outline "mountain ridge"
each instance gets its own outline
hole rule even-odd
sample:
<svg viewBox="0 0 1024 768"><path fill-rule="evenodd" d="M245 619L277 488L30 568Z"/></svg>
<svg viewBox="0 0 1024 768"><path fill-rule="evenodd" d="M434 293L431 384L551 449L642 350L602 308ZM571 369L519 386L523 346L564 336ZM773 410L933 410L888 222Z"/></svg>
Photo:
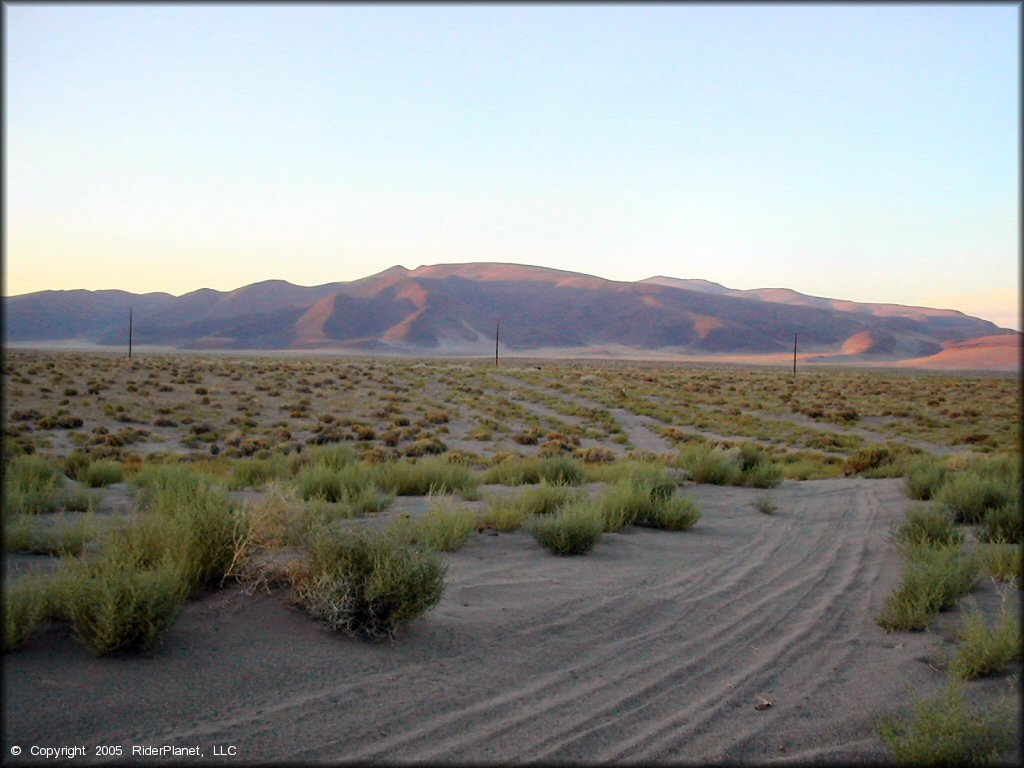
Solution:
<svg viewBox="0 0 1024 768"><path fill-rule="evenodd" d="M1019 333L955 310L809 296L787 288L735 289L707 280L656 276L632 282L519 263L476 262L422 265L410 270L400 264L356 280L301 286L282 280L264 280L227 291L200 289L176 297L164 292L137 294L115 290L43 291L4 298L4 343L76 340L103 345L126 344L126 309L134 308L136 343L187 349L376 350L399 354L488 354L499 318L505 350L519 355L551 349L619 348L654 355L722 355L777 356L792 349L793 334L798 333L800 351L821 362L906 364L924 368L932 356L941 367L955 367L958 357L1006 370L1019 366Z"/></svg>

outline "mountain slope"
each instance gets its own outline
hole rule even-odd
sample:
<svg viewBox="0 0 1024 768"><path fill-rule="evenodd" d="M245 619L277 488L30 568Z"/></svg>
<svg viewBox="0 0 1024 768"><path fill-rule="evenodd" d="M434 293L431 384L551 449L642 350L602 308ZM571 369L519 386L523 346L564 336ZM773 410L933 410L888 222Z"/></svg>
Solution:
<svg viewBox="0 0 1024 768"><path fill-rule="evenodd" d="M203 289L179 297L158 293L139 296L120 291L49 291L4 298L6 342L76 339L111 345L125 343L128 307L135 309L135 343L173 346L185 349L339 349L482 354L492 347L495 323L501 319L503 346L512 351L614 347L663 354L715 354L776 355L792 348L794 332L799 334L800 350L836 362L936 360L983 359L987 349L1006 361L1007 337L1018 339L1020 335L953 310L862 303L808 296L786 289L735 290L707 281L658 277L633 283L609 280L589 275L521 264L477 263L425 265L412 270L397 266L359 280L304 287L276 279L225 292ZM974 348L950 346L992 337Z"/></svg>

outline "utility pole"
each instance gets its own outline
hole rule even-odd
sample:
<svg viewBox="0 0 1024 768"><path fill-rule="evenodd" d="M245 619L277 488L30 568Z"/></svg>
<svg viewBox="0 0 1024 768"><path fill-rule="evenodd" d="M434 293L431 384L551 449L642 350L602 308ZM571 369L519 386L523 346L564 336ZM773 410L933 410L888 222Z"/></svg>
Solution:
<svg viewBox="0 0 1024 768"><path fill-rule="evenodd" d="M793 360L793 375L795 378L796 374L797 349L797 332L794 332L794 337Z"/></svg>
<svg viewBox="0 0 1024 768"><path fill-rule="evenodd" d="M498 349L500 330L500 318L496 324L495 347L495 367L497 368L499 364L498 357Z"/></svg>
<svg viewBox="0 0 1024 768"><path fill-rule="evenodd" d="M132 342L133 320L133 311L131 307L129 310L129 334L128 357L130 361L132 354Z"/></svg>

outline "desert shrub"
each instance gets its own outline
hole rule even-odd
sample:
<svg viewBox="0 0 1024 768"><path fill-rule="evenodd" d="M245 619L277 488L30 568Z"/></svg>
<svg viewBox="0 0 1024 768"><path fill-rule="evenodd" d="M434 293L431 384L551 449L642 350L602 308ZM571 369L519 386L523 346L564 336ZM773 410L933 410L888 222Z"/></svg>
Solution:
<svg viewBox="0 0 1024 768"><path fill-rule="evenodd" d="M623 476L635 484L645 489L653 502L665 501L673 495L678 484L677 480L668 473L663 466L644 462L625 462L626 472Z"/></svg>
<svg viewBox="0 0 1024 768"><path fill-rule="evenodd" d="M758 488L774 488L780 484L784 475L782 468L776 463L770 460L754 465L748 470L743 470L743 485Z"/></svg>
<svg viewBox="0 0 1024 768"><path fill-rule="evenodd" d="M492 497L488 500L487 509L482 518L483 524L499 532L505 532L517 530L532 517L532 513L522 505L516 497L504 495Z"/></svg>
<svg viewBox="0 0 1024 768"><path fill-rule="evenodd" d="M492 458L492 465L484 472L483 479L484 484L496 484L508 486L514 486L539 483L540 479L539 468L540 460L536 458L505 454L496 454Z"/></svg>
<svg viewBox="0 0 1024 768"><path fill-rule="evenodd" d="M949 477L937 494L938 501L951 511L956 522L961 523L974 524L982 522L987 511L1007 504L1016 497L1019 486L1015 489L1009 480L996 476L964 471Z"/></svg>
<svg viewBox="0 0 1024 768"><path fill-rule="evenodd" d="M1010 542L1018 544L1024 543L1024 518L1022 518L1020 502L1019 498L1012 498L1005 503L997 507L987 509L981 522L982 526L979 537L982 541L991 542Z"/></svg>
<svg viewBox="0 0 1024 768"><path fill-rule="evenodd" d="M604 531L604 517L598 509L590 506L584 501L579 501L561 508L556 514L536 516L527 524L528 530L535 539L545 547L557 555L571 555L584 554L592 549Z"/></svg>
<svg viewBox="0 0 1024 768"><path fill-rule="evenodd" d="M79 470L79 478L82 483L91 488L102 487L121 482L124 478L124 469L121 463L113 460L98 460Z"/></svg>
<svg viewBox="0 0 1024 768"><path fill-rule="evenodd" d="M5 628L4 643L4 653L21 647L59 613L59 604L55 590L55 578L52 574L28 576L13 584L5 583L3 589L3 600Z"/></svg>
<svg viewBox="0 0 1024 768"><path fill-rule="evenodd" d="M615 532L635 522L638 517L648 516L656 506L649 488L629 478L624 478L610 485L606 486L596 500L596 507L602 518L605 532Z"/></svg>
<svg viewBox="0 0 1024 768"><path fill-rule="evenodd" d="M301 458L296 459L297 463L318 465L332 470L337 471L356 461L355 453L346 445L323 445L309 448L301 454Z"/></svg>
<svg viewBox="0 0 1024 768"><path fill-rule="evenodd" d="M693 527L699 520L701 516L701 511L697 503L690 499L682 496L673 496L669 499L657 501L645 514L636 517L635 525L674 531L685 531Z"/></svg>
<svg viewBox="0 0 1024 768"><path fill-rule="evenodd" d="M295 479L296 489L303 500L319 499L330 502L336 502L342 499L344 491L341 475L338 470L318 464L312 464L299 471Z"/></svg>
<svg viewBox="0 0 1024 768"><path fill-rule="evenodd" d="M981 765L998 762L1013 746L1013 715L1009 707L1001 707L995 710L970 706L965 702L961 685L957 680L950 680L944 693L932 700L923 700L913 696L911 704L911 713L907 716L890 716L878 719L873 724L875 731L889 749L895 763L899 765Z"/></svg>
<svg viewBox="0 0 1024 768"><path fill-rule="evenodd" d="M96 505L96 498L85 489L73 489L64 492L63 497L63 507L65 511L72 512L94 512Z"/></svg>
<svg viewBox="0 0 1024 768"><path fill-rule="evenodd" d="M979 546L974 553L978 566L981 571L990 575L999 581L1021 583L1022 573L1022 547L1018 544L999 542L991 542Z"/></svg>
<svg viewBox="0 0 1024 768"><path fill-rule="evenodd" d="M543 480L539 484L520 493L516 503L529 515L539 515L553 513L560 507L578 498L580 494L569 486L558 484L553 484Z"/></svg>
<svg viewBox="0 0 1024 768"><path fill-rule="evenodd" d="M437 554L409 546L386 534L367 530L343 532L324 528L314 540L311 547L308 573L296 583L296 597L312 615L334 629L373 639L393 638L400 625L421 615L438 603L442 596L447 565Z"/></svg>
<svg viewBox="0 0 1024 768"><path fill-rule="evenodd" d="M990 628L983 613L976 609L970 611L965 615L958 633L959 644L950 665L951 673L961 679L969 679L1001 672L1013 661L1022 657L1021 631L1019 622L1013 618L1004 604L994 626Z"/></svg>
<svg viewBox="0 0 1024 768"><path fill-rule="evenodd" d="M80 450L76 450L67 456L64 462L64 471L67 476L76 480L81 480L81 474L93 461L86 452Z"/></svg>
<svg viewBox="0 0 1024 768"><path fill-rule="evenodd" d="M464 493L474 491L479 480L465 465L449 463L438 457L428 457L415 462L403 461L378 464L373 466L371 476L378 486L399 496L422 496L431 493Z"/></svg>
<svg viewBox="0 0 1024 768"><path fill-rule="evenodd" d="M888 445L873 445L858 450L844 462L843 471L846 476L861 475L868 477L897 477L904 474L903 468L902 452L898 448Z"/></svg>
<svg viewBox="0 0 1024 768"><path fill-rule="evenodd" d="M800 480L825 479L842 476L842 461L836 457L802 451L794 451L784 454L781 458L781 465L783 476L789 479Z"/></svg>
<svg viewBox="0 0 1024 768"><path fill-rule="evenodd" d="M572 459L564 457L541 458L538 464L538 481L544 481L556 485L577 486L582 485L585 480L585 473L580 463Z"/></svg>
<svg viewBox="0 0 1024 768"><path fill-rule="evenodd" d="M937 459L930 457L921 457L910 462L904 480L904 491L909 498L919 500L930 500L946 480L946 469Z"/></svg>
<svg viewBox="0 0 1024 768"><path fill-rule="evenodd" d="M773 501L770 495L766 494L759 494L754 500L753 505L760 513L767 515L773 515L778 511L778 507Z"/></svg>
<svg viewBox="0 0 1024 768"><path fill-rule="evenodd" d="M49 512L58 509L61 505L63 494L61 486L62 473L55 462L45 457L34 454L22 454L14 457L4 465L3 482L4 514L32 514Z"/></svg>
<svg viewBox="0 0 1024 768"><path fill-rule="evenodd" d="M161 643L176 619L183 601L181 571L168 555L153 565L144 564L128 549L115 548L96 561L77 561L62 585L61 598L64 612L71 623L75 637L96 656L133 650L151 651Z"/></svg>
<svg viewBox="0 0 1024 768"><path fill-rule="evenodd" d="M381 490L373 481L363 484L346 486L342 499L358 514L373 514L383 511L394 501L394 494Z"/></svg>
<svg viewBox="0 0 1024 768"><path fill-rule="evenodd" d="M574 452L574 457L588 464L597 463L607 463L614 462L616 458L616 454L609 449L598 446L585 448L577 448Z"/></svg>
<svg viewBox="0 0 1024 768"><path fill-rule="evenodd" d="M893 532L893 537L899 544L913 548L923 545L933 546L962 543L964 538L962 533L956 529L951 516L944 510L936 505L921 505L908 510L904 522Z"/></svg>
<svg viewBox="0 0 1024 768"><path fill-rule="evenodd" d="M4 521L4 547L6 551L53 555L79 555L87 544L96 538L100 533L94 517L91 513L84 516L77 516L73 519L60 521L50 519L46 525L35 515L14 515Z"/></svg>
<svg viewBox="0 0 1024 768"><path fill-rule="evenodd" d="M108 548L123 548L133 557L138 557L145 567L155 568L166 554L171 556L181 578L184 594L191 595L222 578L233 557L233 533L236 522L233 505L222 487L179 466L170 465L159 468L137 495L140 510L144 513L134 525L124 531L114 532L115 540L107 543Z"/></svg>
<svg viewBox="0 0 1024 768"><path fill-rule="evenodd" d="M741 481L742 473L740 466L722 449L704 444L687 444L679 453L674 464L688 471L691 477L695 482L719 485L735 485Z"/></svg>
<svg viewBox="0 0 1024 768"><path fill-rule="evenodd" d="M447 445L438 439L431 437L418 439L404 448L401 453L407 457L416 457L441 454L448 450Z"/></svg>
<svg viewBox="0 0 1024 768"><path fill-rule="evenodd" d="M398 518L388 527L388 533L404 543L415 544L434 551L454 551L464 545L477 526L477 515L473 510L460 506L449 496L433 496L428 503L428 511L414 519L406 515Z"/></svg>
<svg viewBox="0 0 1024 768"><path fill-rule="evenodd" d="M232 465L230 474L225 482L229 490L240 490L246 488L255 488L263 486L269 481L288 477L289 473L288 461L280 454L263 459L248 459L237 461Z"/></svg>
<svg viewBox="0 0 1024 768"><path fill-rule="evenodd" d="M243 584L254 586L270 580L269 570L272 566L274 556L281 548L302 544L311 527L316 524L309 520L306 509L299 503L292 489L280 483L271 483L264 494L257 501L244 504L239 510L233 532L233 559L225 573L225 577L234 577Z"/></svg>
<svg viewBox="0 0 1024 768"><path fill-rule="evenodd" d="M886 631L913 631L923 629L936 613L953 607L958 599L969 592L975 582L979 569L976 559L963 556L958 543L933 547L925 545L907 548L901 586L889 595L882 613L875 620Z"/></svg>

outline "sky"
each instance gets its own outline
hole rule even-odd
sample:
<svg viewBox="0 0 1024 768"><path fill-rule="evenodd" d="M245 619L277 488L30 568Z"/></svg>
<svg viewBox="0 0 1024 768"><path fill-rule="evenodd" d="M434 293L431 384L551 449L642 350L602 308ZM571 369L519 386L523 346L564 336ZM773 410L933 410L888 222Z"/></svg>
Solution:
<svg viewBox="0 0 1024 768"><path fill-rule="evenodd" d="M1020 329L1019 26L1018 5L330 5L5 5L5 192L4 295L75 288L183 293L203 287L227 290L270 278L306 285L357 279L393 266L482 261L534 264L627 281L659 275L710 280L735 288L786 287L817 296L951 308Z"/></svg>

